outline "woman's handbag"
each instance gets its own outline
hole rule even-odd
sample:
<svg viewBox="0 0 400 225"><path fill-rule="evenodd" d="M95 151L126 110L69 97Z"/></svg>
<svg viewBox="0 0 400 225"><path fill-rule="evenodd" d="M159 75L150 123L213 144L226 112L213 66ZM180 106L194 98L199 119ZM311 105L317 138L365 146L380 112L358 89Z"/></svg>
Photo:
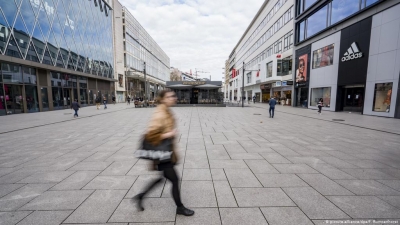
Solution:
<svg viewBox="0 0 400 225"><path fill-rule="evenodd" d="M170 162L172 157L172 150L173 140L171 139L163 139L159 145L154 145L149 142L144 138L143 139L140 148L135 152L135 156L138 158L142 159L155 160L159 161L161 163Z"/></svg>

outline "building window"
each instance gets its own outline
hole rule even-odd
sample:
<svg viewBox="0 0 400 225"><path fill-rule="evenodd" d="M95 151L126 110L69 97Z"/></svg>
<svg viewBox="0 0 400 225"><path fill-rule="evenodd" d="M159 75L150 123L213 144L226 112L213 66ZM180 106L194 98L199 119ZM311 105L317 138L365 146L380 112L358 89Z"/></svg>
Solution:
<svg viewBox="0 0 400 225"><path fill-rule="evenodd" d="M251 81L252 73L250 72L248 73L247 74L247 82L248 84L252 82Z"/></svg>
<svg viewBox="0 0 400 225"><path fill-rule="evenodd" d="M331 2L332 6L331 24L334 24L359 11L360 7L359 1L355 0L335 0Z"/></svg>
<svg viewBox="0 0 400 225"><path fill-rule="evenodd" d="M288 75L292 73L292 55L281 60L277 60L277 76L283 76Z"/></svg>
<svg viewBox="0 0 400 225"><path fill-rule="evenodd" d="M385 112L389 113L390 111L391 100L392 90L393 83L376 83L375 86L374 98L373 107L373 111L378 112Z"/></svg>
<svg viewBox="0 0 400 225"><path fill-rule="evenodd" d="M313 69L319 68L322 67L329 66L333 64L334 50L334 44L332 44L327 46L326 46L317 50L313 51Z"/></svg>
<svg viewBox="0 0 400 225"><path fill-rule="evenodd" d="M309 37L313 35L326 28L327 26L327 18L328 8L329 7L325 6L312 15L307 19L307 24L306 33L307 37Z"/></svg>
<svg viewBox="0 0 400 225"><path fill-rule="evenodd" d="M266 76L267 78L272 77L272 63L274 62L270 61L272 62L267 63L266 68L267 69L266 72L267 70Z"/></svg>
<svg viewBox="0 0 400 225"><path fill-rule="evenodd" d="M323 107L330 107L331 93L331 88L329 87L324 87L322 88L312 88L311 91L311 95L310 100L311 98L310 106L318 106L318 103L322 97L323 103Z"/></svg>
<svg viewBox="0 0 400 225"><path fill-rule="evenodd" d="M310 6L316 2L318 1L316 0L297 0L297 5L298 7L297 12L298 10L297 14L300 14L310 7Z"/></svg>

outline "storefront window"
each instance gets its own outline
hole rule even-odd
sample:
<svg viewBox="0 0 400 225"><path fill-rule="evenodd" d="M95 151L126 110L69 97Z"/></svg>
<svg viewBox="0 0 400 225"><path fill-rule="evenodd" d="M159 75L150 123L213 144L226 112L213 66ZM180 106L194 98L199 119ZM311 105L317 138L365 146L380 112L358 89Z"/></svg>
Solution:
<svg viewBox="0 0 400 225"><path fill-rule="evenodd" d="M332 3L332 7L331 24L334 24L338 22L359 11L359 5L360 7L359 1L353 0L334 0Z"/></svg>
<svg viewBox="0 0 400 225"><path fill-rule="evenodd" d="M272 64L273 62L272 61L268 63L267 64L266 68L267 66L267 74L266 72L267 78L269 77L272 77Z"/></svg>
<svg viewBox="0 0 400 225"><path fill-rule="evenodd" d="M329 87L326 87L322 88L312 88L311 95L310 99L311 99L310 105L313 106L317 106L321 98L322 98L323 102L323 107L330 107L331 93L331 88Z"/></svg>
<svg viewBox="0 0 400 225"><path fill-rule="evenodd" d="M37 87L33 85L25 85L26 102L27 106L28 113L37 112L39 112L39 105L37 91Z"/></svg>
<svg viewBox="0 0 400 225"><path fill-rule="evenodd" d="M26 67L22 67L23 75L23 80L25 84L32 84L36 85L36 70L33 68Z"/></svg>
<svg viewBox="0 0 400 225"><path fill-rule="evenodd" d="M334 44L330 44L332 45L329 45L314 51L313 54L313 69L319 68L322 67L329 66L333 64L334 50Z"/></svg>
<svg viewBox="0 0 400 225"><path fill-rule="evenodd" d="M375 85L374 99L373 106L373 111L378 112L385 112L389 113L390 111L391 100L392 90L393 83L380 83Z"/></svg>
<svg viewBox="0 0 400 225"><path fill-rule="evenodd" d="M6 107L5 109L6 104L4 96L3 84L1 82L0 84L0 116L5 115L6 115Z"/></svg>
<svg viewBox="0 0 400 225"><path fill-rule="evenodd" d="M17 65L14 64L3 63L2 62L3 83L23 83L21 67Z"/></svg>
<svg viewBox="0 0 400 225"><path fill-rule="evenodd" d="M281 60L277 60L277 76L283 76L288 75L292 73L292 55Z"/></svg>
<svg viewBox="0 0 400 225"><path fill-rule="evenodd" d="M327 24L327 12L328 14L327 6L325 6L312 15L307 19L307 33L306 31L307 37L309 37L313 35L326 28Z"/></svg>
<svg viewBox="0 0 400 225"><path fill-rule="evenodd" d="M42 107L43 111L48 111L49 109L49 105L48 96L47 89L46 87L42 87L41 90L41 91ZM53 97L54 99L54 96Z"/></svg>

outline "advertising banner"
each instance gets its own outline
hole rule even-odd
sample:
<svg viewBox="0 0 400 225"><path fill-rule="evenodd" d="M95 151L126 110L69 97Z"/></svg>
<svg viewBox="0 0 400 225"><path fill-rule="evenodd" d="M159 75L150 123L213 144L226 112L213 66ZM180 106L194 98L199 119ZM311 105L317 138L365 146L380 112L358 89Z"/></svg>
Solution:
<svg viewBox="0 0 400 225"><path fill-rule="evenodd" d="M298 64L298 67L296 71L296 83L303 83L307 81L307 72L308 58L308 54L303 54L305 55L301 55L298 59L299 60Z"/></svg>

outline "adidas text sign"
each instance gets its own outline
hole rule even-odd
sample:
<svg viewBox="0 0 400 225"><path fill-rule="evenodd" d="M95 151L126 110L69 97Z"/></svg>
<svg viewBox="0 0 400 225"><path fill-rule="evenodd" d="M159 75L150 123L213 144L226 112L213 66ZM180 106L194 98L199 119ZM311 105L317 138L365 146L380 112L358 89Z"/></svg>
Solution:
<svg viewBox="0 0 400 225"><path fill-rule="evenodd" d="M363 56L363 53L359 51L359 50L355 42L353 42L350 47L344 54L344 55L341 60L343 62L355 59L360 58Z"/></svg>

